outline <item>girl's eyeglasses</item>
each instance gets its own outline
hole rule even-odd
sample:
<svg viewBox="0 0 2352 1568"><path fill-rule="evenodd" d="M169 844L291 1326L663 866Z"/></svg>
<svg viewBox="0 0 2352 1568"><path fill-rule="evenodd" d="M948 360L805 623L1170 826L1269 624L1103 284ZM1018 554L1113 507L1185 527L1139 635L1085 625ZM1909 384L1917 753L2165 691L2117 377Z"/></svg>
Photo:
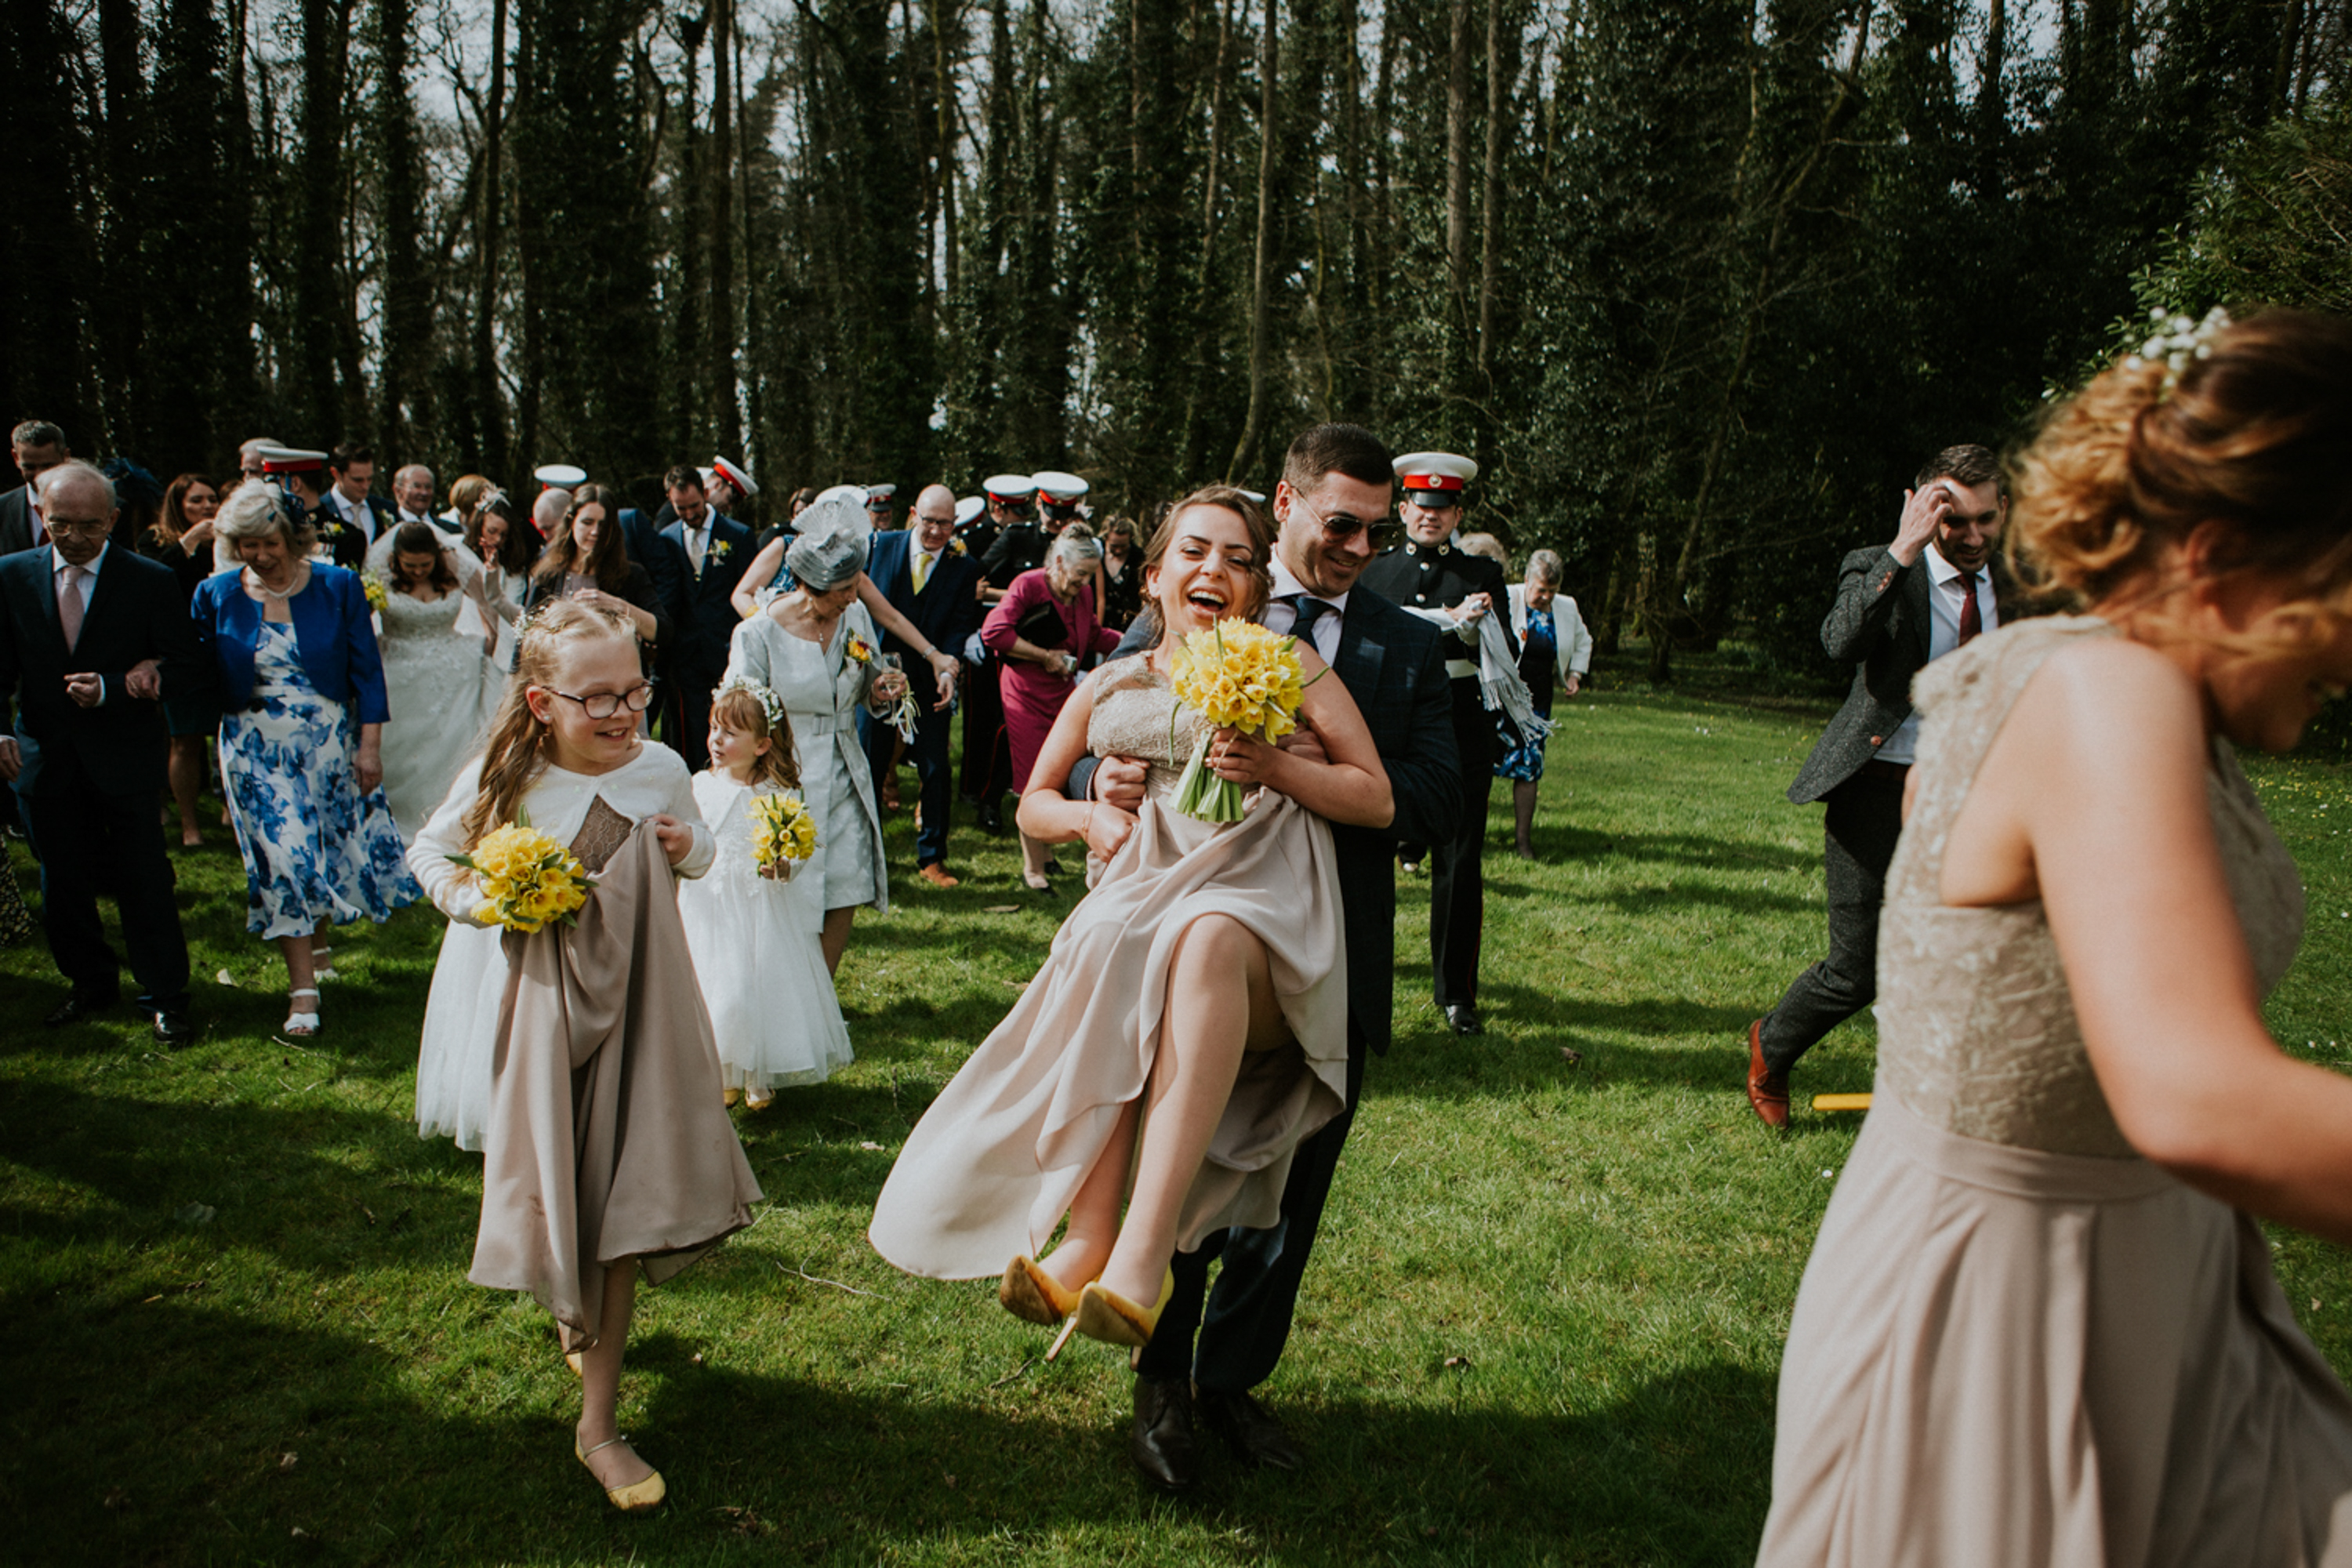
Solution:
<svg viewBox="0 0 2352 1568"><path fill-rule="evenodd" d="M631 712L643 712L649 705L655 690L651 684L642 682L624 693L599 692L583 697L548 689L551 694L580 703L586 715L591 719L601 720L614 717L625 705Z"/></svg>

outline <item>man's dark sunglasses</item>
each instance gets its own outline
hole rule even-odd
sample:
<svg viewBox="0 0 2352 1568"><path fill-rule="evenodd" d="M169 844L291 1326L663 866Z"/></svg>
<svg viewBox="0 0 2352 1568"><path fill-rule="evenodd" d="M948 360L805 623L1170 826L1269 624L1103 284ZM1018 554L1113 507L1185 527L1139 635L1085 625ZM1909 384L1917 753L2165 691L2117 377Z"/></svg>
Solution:
<svg viewBox="0 0 2352 1568"><path fill-rule="evenodd" d="M1305 507L1309 516L1321 530L1329 542L1341 544L1361 532L1368 532L1371 546L1376 552L1392 549L1404 536L1402 526L1393 519L1364 520L1345 512L1327 517L1294 491L1293 503Z"/></svg>

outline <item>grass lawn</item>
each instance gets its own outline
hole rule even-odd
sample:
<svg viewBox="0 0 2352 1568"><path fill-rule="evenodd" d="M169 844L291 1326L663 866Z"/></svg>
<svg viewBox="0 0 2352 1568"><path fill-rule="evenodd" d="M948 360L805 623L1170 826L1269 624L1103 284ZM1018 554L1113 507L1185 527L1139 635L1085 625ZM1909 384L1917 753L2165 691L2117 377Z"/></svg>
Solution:
<svg viewBox="0 0 2352 1568"><path fill-rule="evenodd" d="M205 1038L165 1055L131 1021L42 1030L63 988L40 945L0 952L0 1379L2 1562L992 1563L1717 1563L1749 1557L1766 1510L1778 1352L1807 1251L1859 1120L1801 1110L1788 1137L1768 1134L1740 1095L1745 1025L1823 944L1818 813L1780 795L1828 711L1819 702L1748 700L1701 680L1672 693L1621 685L1563 706L1531 865L1509 858L1507 788L1491 816L1483 1039L1454 1040L1427 1000L1426 882L1401 889L1396 1048L1373 1065L1286 1361L1265 1393L1312 1454L1303 1477L1241 1473L1208 1441L1202 1495L1177 1505L1143 1496L1124 1457L1129 1380L1116 1352L1082 1341L1048 1367L1045 1334L1002 1313L992 1287L900 1278L862 1239L873 1198L908 1128L1034 970L1071 894L1037 898L1018 886L1016 851L959 823L950 859L965 885L940 894L902 875L898 910L862 919L839 984L859 1059L838 1078L738 1123L770 1202L755 1226L672 1286L641 1293L622 1422L671 1485L668 1509L645 1521L614 1516L569 1453L577 1388L537 1307L467 1284L480 1163L409 1124L416 1037L441 922L424 908L339 935L324 1037L299 1047L271 1038L286 1010L282 969L243 929L241 869L226 839L177 856ZM2270 1010L2280 1037L2315 1060L2351 1059L2352 778L2298 761L2252 769L2312 890L2309 940ZM2338 1369L2352 1370L2352 1268L2340 1250L2290 1235L2279 1246L2287 1291ZM1837 1033L1800 1069L1801 1092L1868 1089L1872 1037L1866 1018ZM910 824L891 824L894 866L911 867Z"/></svg>

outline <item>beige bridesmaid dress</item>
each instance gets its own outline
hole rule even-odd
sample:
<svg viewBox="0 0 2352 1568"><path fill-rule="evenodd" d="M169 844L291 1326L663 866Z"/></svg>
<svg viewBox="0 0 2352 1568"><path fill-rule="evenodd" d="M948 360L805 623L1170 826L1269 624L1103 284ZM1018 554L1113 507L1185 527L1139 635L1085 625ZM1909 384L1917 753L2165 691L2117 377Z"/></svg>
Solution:
<svg viewBox="0 0 2352 1568"><path fill-rule="evenodd" d="M2114 1122L2089 1062L2041 903L1965 909L1939 902L1944 845L1975 773L2016 699L2048 656L2079 638L2116 635L2106 622L2078 616L2028 621L1988 636L1918 676L1920 788L1889 876L1879 951L1879 1064L1874 1105L1831 1204L1799 1294L1780 1377L1770 1511L1759 1562L1862 1568L2352 1563L2352 1398L2293 1318L2255 1221L2137 1157ZM2265 991L2292 962L2305 914L2300 880L2225 742L2217 741L2207 793L2234 901Z"/></svg>
<svg viewBox="0 0 2352 1568"><path fill-rule="evenodd" d="M1248 1053L1182 1213L1180 1245L1189 1251L1214 1228L1273 1226L1295 1148L1345 1106L1347 983L1336 861L1329 825L1282 795L1258 791L1241 823L1213 825L1177 813L1171 804L1199 724L1139 655L1101 669L1087 742L1094 754L1141 757L1150 766L1137 828L1055 934L1047 959L1009 1016L979 1047L912 1131L880 1196L868 1237L881 1256L908 1273L946 1279L996 1277L1015 1254L1035 1254L1050 1237L1108 1141L1124 1106L1143 1095L1163 1028L1171 954L1188 925L1206 913L1231 915L1266 943L1276 998L1295 1039L1277 1049Z"/></svg>

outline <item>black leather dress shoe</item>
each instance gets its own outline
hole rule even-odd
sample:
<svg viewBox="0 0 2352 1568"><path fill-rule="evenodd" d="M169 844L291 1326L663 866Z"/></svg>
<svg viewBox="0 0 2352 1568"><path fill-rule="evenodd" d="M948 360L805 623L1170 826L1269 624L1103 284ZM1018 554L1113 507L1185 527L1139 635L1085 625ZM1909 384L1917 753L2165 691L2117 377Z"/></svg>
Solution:
<svg viewBox="0 0 2352 1568"><path fill-rule="evenodd" d="M981 804L976 810L977 825L988 834L1000 836L1005 831L1000 806L991 804Z"/></svg>
<svg viewBox="0 0 2352 1568"><path fill-rule="evenodd" d="M168 1048L177 1048L192 1043L198 1037L198 1030L184 1012L161 1011L154 1015L153 1037Z"/></svg>
<svg viewBox="0 0 2352 1568"><path fill-rule="evenodd" d="M1465 1003L1447 1005L1444 1010L1450 1027L1456 1036L1478 1036L1485 1032L1474 1005Z"/></svg>
<svg viewBox="0 0 2352 1568"><path fill-rule="evenodd" d="M1143 1479L1160 1491L1175 1493L1190 1491L1198 1481L1198 1458L1192 1421L1193 1399L1188 1379L1138 1378L1134 1386L1134 1415L1130 1435L1130 1455Z"/></svg>
<svg viewBox="0 0 2352 1568"><path fill-rule="evenodd" d="M64 1026L89 1019L115 1005L118 999L115 994L95 995L75 994L43 1018L43 1025L52 1027Z"/></svg>
<svg viewBox="0 0 2352 1568"><path fill-rule="evenodd" d="M1247 1393L1222 1394L1202 1391L1197 1396L1197 1405L1206 1425L1248 1466L1272 1468L1294 1473L1303 1468L1305 1456L1276 1418Z"/></svg>

